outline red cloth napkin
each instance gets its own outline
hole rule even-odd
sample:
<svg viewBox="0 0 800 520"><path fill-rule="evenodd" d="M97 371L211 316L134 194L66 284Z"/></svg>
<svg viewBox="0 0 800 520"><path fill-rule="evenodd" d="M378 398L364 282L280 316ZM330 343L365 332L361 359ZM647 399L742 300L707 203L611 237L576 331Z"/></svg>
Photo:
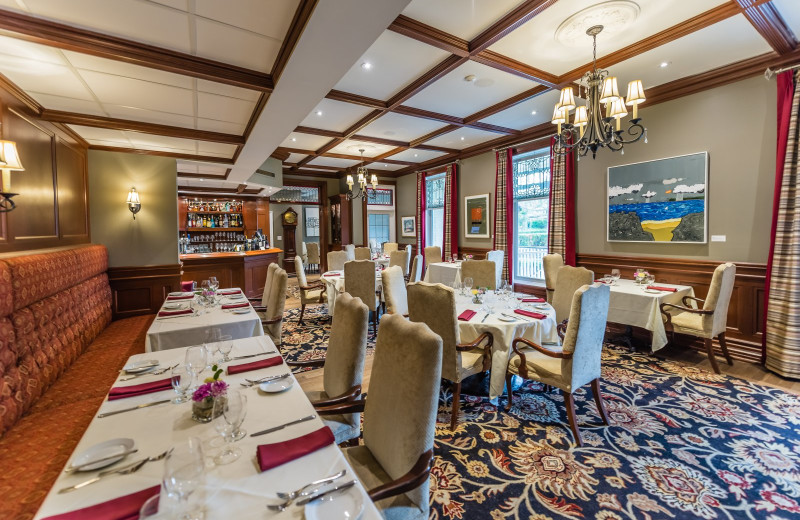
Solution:
<svg viewBox="0 0 800 520"><path fill-rule="evenodd" d="M646 288L648 289L671 292L675 292L678 290L675 288L665 287L659 286L651 285Z"/></svg>
<svg viewBox="0 0 800 520"><path fill-rule="evenodd" d="M228 366L227 369L227 374L232 375L244 372L277 366L283 363L283 360L281 356L275 356L269 358L244 364Z"/></svg>
<svg viewBox="0 0 800 520"><path fill-rule="evenodd" d="M514 312L521 315L536 319L543 319L547 317L547 316L548 315L524 310L518 309L514 311Z"/></svg>
<svg viewBox="0 0 800 520"><path fill-rule="evenodd" d="M522 298L521 301L525 303L544 303L546 299L542 298L534 297L532 298Z"/></svg>
<svg viewBox="0 0 800 520"><path fill-rule="evenodd" d="M325 277L341 276L340 275L340 273L336 272L332 272L330 273L326 273L322 275Z"/></svg>
<svg viewBox="0 0 800 520"><path fill-rule="evenodd" d="M470 310L466 310L458 316L458 320L463 321L470 321L477 313L476 311Z"/></svg>
<svg viewBox="0 0 800 520"><path fill-rule="evenodd" d="M336 439L329 427L325 426L313 432L291 440L269 444L259 445L257 448L257 459L262 472L292 461L316 451L334 443Z"/></svg>
<svg viewBox="0 0 800 520"><path fill-rule="evenodd" d="M191 309L186 309L182 310L175 310L173 311L165 310L158 312L158 317L176 316L181 315L186 315L193 314L194 311Z"/></svg>
<svg viewBox="0 0 800 520"><path fill-rule="evenodd" d="M48 517L42 520L135 520L139 518L139 512L143 504L150 498L159 493L160 485L149 488L88 507Z"/></svg>
<svg viewBox="0 0 800 520"><path fill-rule="evenodd" d="M165 379L131 386L119 387L112 387L109 392L108 397L109 401L152 393L170 389L172 388L172 377Z"/></svg>
<svg viewBox="0 0 800 520"><path fill-rule="evenodd" d="M240 294L242 290L238 289L223 289L225 290L220 290L216 292L221 295L225 295Z"/></svg>
<svg viewBox="0 0 800 520"><path fill-rule="evenodd" d="M181 284L181 290L186 291L186 292L193 291L193 286L194 282L192 281L182 281Z"/></svg>
<svg viewBox="0 0 800 520"><path fill-rule="evenodd" d="M168 301L181 300L185 300L192 299L194 298L194 294L190 294L192 295L178 296L168 296L167 299Z"/></svg>
<svg viewBox="0 0 800 520"><path fill-rule="evenodd" d="M235 309L240 308L249 307L250 304L247 302L243 302L245 303L228 304L222 305L221 308L224 309Z"/></svg>

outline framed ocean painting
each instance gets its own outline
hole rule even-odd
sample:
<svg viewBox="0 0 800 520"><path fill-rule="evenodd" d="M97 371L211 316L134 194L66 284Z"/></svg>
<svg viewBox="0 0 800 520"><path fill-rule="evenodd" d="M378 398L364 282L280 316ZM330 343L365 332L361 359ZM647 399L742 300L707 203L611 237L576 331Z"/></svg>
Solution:
<svg viewBox="0 0 800 520"><path fill-rule="evenodd" d="M671 243L707 243L708 152L691 154L625 165L609 167L607 177L607 241Z"/></svg>

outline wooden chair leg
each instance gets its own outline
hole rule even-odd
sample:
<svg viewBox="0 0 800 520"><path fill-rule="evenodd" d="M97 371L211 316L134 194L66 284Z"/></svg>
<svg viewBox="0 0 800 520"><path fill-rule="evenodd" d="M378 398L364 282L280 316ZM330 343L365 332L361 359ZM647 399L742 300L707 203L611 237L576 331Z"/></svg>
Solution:
<svg viewBox="0 0 800 520"><path fill-rule="evenodd" d="M707 352L707 354L713 370L715 373L720 374L720 372L715 356L713 348L713 340L710 338L705 338L705 345Z"/></svg>
<svg viewBox="0 0 800 520"><path fill-rule="evenodd" d="M606 410L601 396L599 384L599 377L591 382L591 386L595 402L600 415L602 419L604 425L608 425L609 423Z"/></svg>
<svg viewBox="0 0 800 520"><path fill-rule="evenodd" d="M302 325L303 323L303 319L305 307L306 306L305 304L301 304L301 313L299 319L298 324Z"/></svg>
<svg viewBox="0 0 800 520"><path fill-rule="evenodd" d="M728 350L726 341L725 332L723 332L718 335L718 340L719 340L722 352L728 364L731 366L733 365L733 361L730 355Z"/></svg>
<svg viewBox="0 0 800 520"><path fill-rule="evenodd" d="M454 387L453 394L452 415L450 427L451 431L454 431L458 422L458 419L460 400L461 382L457 382Z"/></svg>
<svg viewBox="0 0 800 520"><path fill-rule="evenodd" d="M507 372L506 377L506 385L508 397L507 405L506 406L506 410L510 410L512 406L513 396L512 386L512 382L513 374Z"/></svg>
<svg viewBox="0 0 800 520"><path fill-rule="evenodd" d="M572 393L568 392L562 390L564 397L568 420L575 439L576 444L578 447L582 447L582 441L578 427L574 401Z"/></svg>

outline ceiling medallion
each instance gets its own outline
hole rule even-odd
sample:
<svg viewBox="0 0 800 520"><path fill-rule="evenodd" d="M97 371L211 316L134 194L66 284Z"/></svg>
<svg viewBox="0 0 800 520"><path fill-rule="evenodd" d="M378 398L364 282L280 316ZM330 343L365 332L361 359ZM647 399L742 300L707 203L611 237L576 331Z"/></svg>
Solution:
<svg viewBox="0 0 800 520"><path fill-rule="evenodd" d="M584 36L590 27L602 24L605 36L612 36L622 32L632 25L640 13L640 5L630 0L609 0L586 8L572 15L563 22L555 31L555 39L566 46L579 47L585 42Z"/></svg>

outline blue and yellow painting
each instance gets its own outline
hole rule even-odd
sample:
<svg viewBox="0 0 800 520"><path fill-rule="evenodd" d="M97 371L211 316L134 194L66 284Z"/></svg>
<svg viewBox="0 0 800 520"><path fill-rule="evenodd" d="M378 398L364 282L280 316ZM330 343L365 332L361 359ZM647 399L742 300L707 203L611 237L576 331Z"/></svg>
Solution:
<svg viewBox="0 0 800 520"><path fill-rule="evenodd" d="M613 241L706 243L707 239L707 177L708 156L706 152L608 168L608 240Z"/></svg>

